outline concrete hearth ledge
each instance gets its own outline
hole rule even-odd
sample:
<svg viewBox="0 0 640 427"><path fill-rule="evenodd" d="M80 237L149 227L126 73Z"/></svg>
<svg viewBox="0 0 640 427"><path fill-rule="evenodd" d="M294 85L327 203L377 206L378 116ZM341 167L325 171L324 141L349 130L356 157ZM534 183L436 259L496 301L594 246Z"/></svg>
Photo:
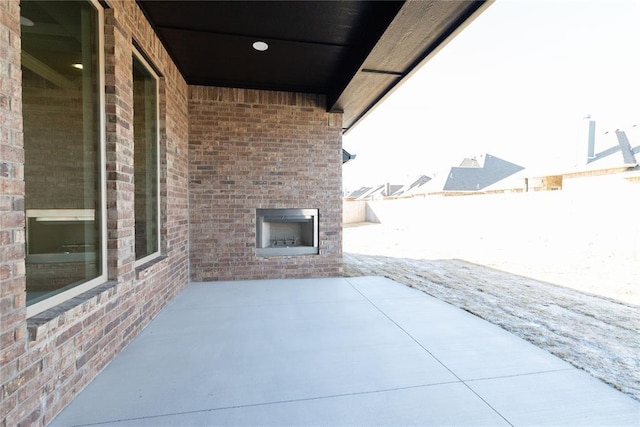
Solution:
<svg viewBox="0 0 640 427"><path fill-rule="evenodd" d="M477 317L394 281L378 277L193 283L180 293L157 317L50 425L56 426L103 425L115 426L236 425L538 425L592 425L638 426L640 422L640 403L550 354Z"/></svg>

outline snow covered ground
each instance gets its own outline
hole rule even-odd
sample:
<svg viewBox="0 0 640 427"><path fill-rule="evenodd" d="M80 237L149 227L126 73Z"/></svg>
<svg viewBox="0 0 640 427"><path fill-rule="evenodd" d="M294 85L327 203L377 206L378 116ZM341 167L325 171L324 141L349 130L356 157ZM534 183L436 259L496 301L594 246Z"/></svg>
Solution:
<svg viewBox="0 0 640 427"><path fill-rule="evenodd" d="M461 259L532 278L615 299L640 306L640 183L632 183L616 175L609 177L584 178L572 183L567 190L524 193L514 193L451 197L431 196L424 198L374 201L369 203L367 208L382 224L364 227L351 226L345 229L344 252L380 255L388 255L419 259ZM349 210L345 203L345 213Z"/></svg>

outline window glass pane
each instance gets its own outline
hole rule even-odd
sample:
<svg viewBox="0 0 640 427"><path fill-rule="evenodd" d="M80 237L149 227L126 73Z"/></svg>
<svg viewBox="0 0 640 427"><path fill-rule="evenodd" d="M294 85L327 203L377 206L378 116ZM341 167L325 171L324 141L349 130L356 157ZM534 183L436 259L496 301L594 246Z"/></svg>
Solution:
<svg viewBox="0 0 640 427"><path fill-rule="evenodd" d="M138 58L134 56L133 61L134 124L134 165L135 187L135 244L136 260L141 259L158 251L158 146L157 105L157 80Z"/></svg>
<svg viewBox="0 0 640 427"><path fill-rule="evenodd" d="M28 18L22 22L22 57L25 164L25 189L27 248L26 264L27 302L32 304L101 275L101 238L101 155L100 109L98 13L91 3L84 1L21 1L21 16Z"/></svg>

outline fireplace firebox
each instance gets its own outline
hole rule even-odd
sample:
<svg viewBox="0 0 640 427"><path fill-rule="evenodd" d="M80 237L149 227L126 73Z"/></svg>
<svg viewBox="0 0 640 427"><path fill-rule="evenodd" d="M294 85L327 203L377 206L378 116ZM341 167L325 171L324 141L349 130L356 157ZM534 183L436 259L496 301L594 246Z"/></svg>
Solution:
<svg viewBox="0 0 640 427"><path fill-rule="evenodd" d="M256 255L264 257L277 256L314 255L319 253L318 236L318 221L319 213L318 209L256 209Z"/></svg>

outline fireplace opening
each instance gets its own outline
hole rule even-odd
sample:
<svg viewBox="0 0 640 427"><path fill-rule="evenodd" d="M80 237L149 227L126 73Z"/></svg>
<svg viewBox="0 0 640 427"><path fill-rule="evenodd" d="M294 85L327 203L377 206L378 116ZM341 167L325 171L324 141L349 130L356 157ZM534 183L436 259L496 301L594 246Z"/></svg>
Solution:
<svg viewBox="0 0 640 427"><path fill-rule="evenodd" d="M261 256L276 256L311 255L319 253L318 238L318 209L256 209L256 255Z"/></svg>

